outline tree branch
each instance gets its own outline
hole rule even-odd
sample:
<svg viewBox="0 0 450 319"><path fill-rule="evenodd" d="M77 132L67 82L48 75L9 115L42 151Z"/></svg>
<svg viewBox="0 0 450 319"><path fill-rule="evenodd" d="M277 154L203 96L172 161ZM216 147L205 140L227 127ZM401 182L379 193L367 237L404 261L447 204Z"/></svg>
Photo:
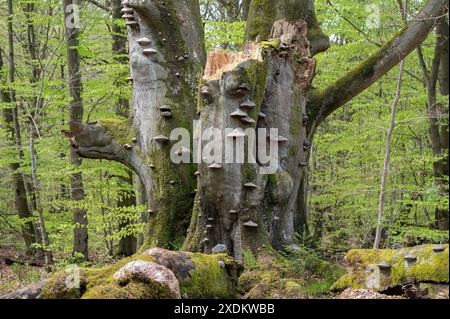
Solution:
<svg viewBox="0 0 450 319"><path fill-rule="evenodd" d="M311 94L308 107L314 128L323 120L337 109L352 99L370 86L382 76L390 70L419 46L427 37L430 31L434 29L436 22L443 13L444 9L449 2L446 0L429 0L425 6L416 17L399 33L390 41L369 57L334 83L325 89L321 90L314 90Z"/></svg>
<svg viewBox="0 0 450 319"><path fill-rule="evenodd" d="M100 1L92 0L87 0L88 3L90 3L103 10L109 12L111 11L109 4L105 5L99 2Z"/></svg>

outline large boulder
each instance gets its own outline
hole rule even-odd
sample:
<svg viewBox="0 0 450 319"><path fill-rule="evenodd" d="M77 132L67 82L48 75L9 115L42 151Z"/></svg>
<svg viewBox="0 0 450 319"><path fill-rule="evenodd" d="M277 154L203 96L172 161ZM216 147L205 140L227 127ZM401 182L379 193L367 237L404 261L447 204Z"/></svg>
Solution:
<svg viewBox="0 0 450 319"><path fill-rule="evenodd" d="M168 268L154 262L138 260L136 261L132 261L121 268L114 274L113 278L123 287L133 281L141 282L145 284L149 284L153 282L156 282L166 286L173 292L175 297L179 299L181 298L179 283L173 272Z"/></svg>
<svg viewBox="0 0 450 319"><path fill-rule="evenodd" d="M188 253L184 252L174 251L170 251L165 249L159 248L152 248L143 252L143 254L148 255L154 257L156 262L170 269L175 275L180 282L184 282L188 281L190 276L190 272L195 270L195 266L193 262Z"/></svg>
<svg viewBox="0 0 450 319"><path fill-rule="evenodd" d="M413 247L398 249L358 249L349 251L345 258L348 272L337 281L333 286L333 290L339 292L348 288L359 289L370 289L377 292L383 292L396 295L396 291L403 291L410 290L410 286L419 287L424 287L424 283L428 284L427 290L432 298L437 294L441 294L446 289L448 295L449 273L449 245L422 245Z"/></svg>
<svg viewBox="0 0 450 319"><path fill-rule="evenodd" d="M152 248L143 252L144 255L154 258L156 262L170 269L176 276L180 284L181 294L183 298L232 298L236 296L237 282L242 268L233 258L225 254L219 254L209 255L200 253L182 252L171 251L159 248Z"/></svg>

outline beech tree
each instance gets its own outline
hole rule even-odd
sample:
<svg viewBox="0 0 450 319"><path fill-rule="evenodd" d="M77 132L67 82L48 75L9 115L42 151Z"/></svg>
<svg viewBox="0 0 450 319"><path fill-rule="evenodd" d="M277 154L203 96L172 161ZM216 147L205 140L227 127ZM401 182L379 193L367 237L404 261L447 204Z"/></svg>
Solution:
<svg viewBox="0 0 450 319"><path fill-rule="evenodd" d="M276 248L292 243L295 232L301 232L306 221L306 177L308 169L309 153L316 129L328 116L366 89L395 66L420 45L434 28L438 19L448 10L448 0L429 0L420 13L385 45L359 65L325 88L315 88L312 84L316 69L315 54L325 51L329 45L328 37L321 32L315 13L313 0L251 1L248 14L245 50L239 53L212 52L207 60L204 45L204 38L198 1L150 0L124 0L122 4L123 17L127 22L133 95L129 119L125 121L101 119L93 123L81 123L79 116L71 119L71 139L74 150L81 157L112 160L125 164L139 176L146 194L149 218L144 246L166 246L184 237L188 225L184 248L188 250L209 252L218 244L224 245L228 253L240 260L244 249L255 250L263 245L271 245ZM198 131L191 123L200 118L203 128L213 127L219 130L225 138L239 138L236 132L229 134L225 129L278 128L278 136L267 136L267 142L276 142L279 149L279 168L273 175L258 174L263 166L260 158L242 163L225 163L175 164L171 159L179 136L171 136L172 129L183 128L196 138ZM192 149L181 147L175 151L179 158L192 158ZM201 146L207 146L211 141L200 139Z"/></svg>

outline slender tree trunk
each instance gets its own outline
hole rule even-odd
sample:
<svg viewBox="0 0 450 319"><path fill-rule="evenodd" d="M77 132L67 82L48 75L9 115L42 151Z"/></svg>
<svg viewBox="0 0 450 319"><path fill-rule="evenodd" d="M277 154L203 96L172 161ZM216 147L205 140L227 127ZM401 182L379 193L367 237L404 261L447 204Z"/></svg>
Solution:
<svg viewBox="0 0 450 319"><path fill-rule="evenodd" d="M421 67L424 83L427 90L427 112L429 119L429 133L431 144L432 154L437 157L441 157L447 153L442 159L436 160L433 164L433 173L440 192L444 196L448 196L448 178L449 174L448 153L448 130L447 126L440 123L439 118L442 112L441 107L437 102L437 82L440 75L440 80L441 92L445 93L445 85L448 89L448 80L446 80L445 71L440 72L442 64L441 58L447 58L443 52L448 51L448 30L443 30L446 26L445 22L441 21L437 26L437 35L434 57L429 71L423 56L420 46L418 52L419 63ZM440 230L449 230L449 209L440 207L435 209L435 227Z"/></svg>
<svg viewBox="0 0 450 319"><path fill-rule="evenodd" d="M132 191L133 187L133 175L132 171L128 170L128 176L121 179L120 183L123 184L124 191L121 192L120 197L121 197L117 204L119 208L128 208L136 206L136 200L135 193L136 192ZM131 235L123 236L119 241L119 245L117 254L121 256L130 256L136 252L137 248L137 240L135 236ZM130 220L125 220L120 223L119 228L124 229L132 223Z"/></svg>
<svg viewBox="0 0 450 319"><path fill-rule="evenodd" d="M15 200L15 207L20 219L30 219L32 215L27 197L27 190L24 175L18 171L24 158L21 136L19 117L14 88L10 87L8 95L4 92L0 92L1 103L11 103L11 106L3 109L3 116L6 127L12 139L17 151L18 162L10 164L10 168L13 173L14 192ZM11 87L14 83L15 79L15 64L14 47L13 26L12 22L13 16L13 5L12 0L8 0L8 35L9 57L9 82ZM21 228L22 234L29 255L35 251L30 246L36 242L35 231L32 220L28 220L22 224ZM0 69L3 69L3 62L1 52L0 53Z"/></svg>
<svg viewBox="0 0 450 319"><path fill-rule="evenodd" d="M71 14L80 9L80 4L78 0L64 0L66 36L67 54L68 76L69 88L71 101L70 102L70 124L71 132L74 132L76 126L82 123L83 117L82 90L82 86L80 68L80 60L77 48L79 44L78 36L79 30L76 23L71 24ZM84 257L79 259L88 260L88 231L87 227L88 223L87 214L87 210L80 208L74 208L73 213L74 239L73 252L80 254ZM76 202L83 201L85 196L84 192L83 181L81 172L76 172L71 175L71 199ZM82 162L81 158L72 147L70 155L71 164L78 170Z"/></svg>
<svg viewBox="0 0 450 319"><path fill-rule="evenodd" d="M392 105L389 128L388 129L386 138L385 153L384 163L381 178L380 194L379 199L377 213L377 222L375 238L373 248L378 250L380 247L382 228L383 224L382 221L384 213L384 203L385 199L386 191L387 180L389 173L391 150L391 141L393 133L395 126L395 120L397 108L398 104L400 100L402 83L404 67L404 60L400 64L400 69L398 77L397 87L395 99Z"/></svg>
<svg viewBox="0 0 450 319"><path fill-rule="evenodd" d="M52 251L49 249L50 243L46 229L44 217L40 199L40 191L39 182L37 174L37 163L34 137L35 133L35 127L32 120L30 120L29 141L31 166L32 176L32 186L34 196L36 203L36 208L38 215L40 233L42 241L44 253L45 261L46 265L50 265L53 261Z"/></svg>
<svg viewBox="0 0 450 319"><path fill-rule="evenodd" d="M101 207L102 227L104 240L106 249L108 250L108 255L112 256L113 254L113 246L111 242L111 229L110 224L108 221L105 210L106 210L105 207L109 207L106 202L104 196L103 175L104 175L103 171L100 171L99 175L100 185L100 193Z"/></svg>
<svg viewBox="0 0 450 319"><path fill-rule="evenodd" d="M112 25L112 38L113 42L112 47L113 52L116 56L116 61L127 65L129 62L126 56L127 50L126 46L127 44L126 29L117 24L117 20L121 19L122 14L121 11L122 7L121 4L121 0L113 0L111 3L111 9L113 22ZM137 240L135 236L125 236L120 239L117 255L129 256L136 252ZM116 103L115 113L125 118L129 118L130 112L129 103L128 99L120 98ZM123 194L124 198L118 201L118 207L130 207L136 205L136 197L128 191ZM133 189L133 173L130 169L126 168L128 176L121 180L120 183L128 184L123 187ZM120 225L120 228L125 228L131 223L125 222ZM118 82L116 85L120 85Z"/></svg>
<svg viewBox="0 0 450 319"><path fill-rule="evenodd" d="M141 180L139 176L135 175L135 189L136 205L139 206L145 206L147 202L145 189ZM144 235L141 235L137 236L137 245L136 243L137 248L142 246L144 242ZM140 222L146 224L148 221L148 213L146 212L142 214L141 215Z"/></svg>

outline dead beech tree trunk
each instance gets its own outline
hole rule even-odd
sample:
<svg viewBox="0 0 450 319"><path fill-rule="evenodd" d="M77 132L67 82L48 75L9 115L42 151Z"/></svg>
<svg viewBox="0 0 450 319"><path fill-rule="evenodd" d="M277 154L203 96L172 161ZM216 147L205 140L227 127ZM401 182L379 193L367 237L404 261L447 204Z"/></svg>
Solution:
<svg viewBox="0 0 450 319"><path fill-rule="evenodd" d="M203 73L205 59L198 1L125 0L123 11L129 30L130 58L133 83L133 97L130 123L114 123L99 120L97 124L85 125L79 124L73 132L73 146L81 156L116 160L132 168L141 177L148 199L150 217L145 244L165 246L183 236L186 219L192 219L184 245L185 249L197 251L226 251L240 260L244 249L255 250L265 244L272 244L276 249L293 242L294 234L302 229L306 216L305 176L312 139L316 128L327 116L367 88L393 67L425 40L434 23L433 17L440 15L447 0L430 0L415 20L372 56L325 89L313 89L311 85L316 67L313 55L328 48L328 38L320 31L314 12L314 0L251 1L249 10L247 38L250 42L244 52L232 54L216 52L212 53ZM248 146L252 128L278 128L278 134L256 136L257 140L266 141L266 147L261 146L254 161L226 163L222 154L220 159L201 161L195 174L195 165L171 163L171 147L179 137L175 136L170 140L171 129L181 127L193 132L191 119L200 119L201 126L195 127L194 142L199 132L212 126L221 133L222 142L243 140ZM263 159L269 144L278 146L279 167L269 175L260 174L265 167ZM198 143L205 149L214 149L216 140L203 137ZM180 157L191 157L193 149L181 148L174 151ZM193 192L197 178L197 191Z"/></svg>
<svg viewBox="0 0 450 319"><path fill-rule="evenodd" d="M275 142L279 152L279 166L270 175L260 174L264 162L258 149L255 163L235 164L203 163L199 165L199 191L193 215L193 221L187 241L187 249L210 251L218 244L226 245L229 253L240 259L244 248L255 250L263 244L270 244L279 249L285 244L293 242L294 226L294 213L297 203L296 198L300 185L306 158L310 145L306 140L306 94L312 81L315 69L315 61L311 56L309 42L307 38L307 23L302 21L292 22L281 20L274 23L269 39L280 44L274 47L270 46L264 49L259 44L249 45L245 54L229 55L222 53L210 55L204 78L205 84L201 88L201 93L204 103L200 103L200 119L205 128L212 127L220 129L225 140L246 140L246 145L250 144L248 128L267 128L266 135L262 136L256 132L257 146L264 149L265 156L267 143L273 149ZM273 133L269 129L278 129L278 133Z"/></svg>
<svg viewBox="0 0 450 319"><path fill-rule="evenodd" d="M71 101L69 106L70 112L70 131L74 132L83 119L82 86L80 68L80 60L77 48L79 44L78 35L78 28L75 14L80 5L78 0L64 0L64 4L67 54L68 76L69 88ZM73 225L74 229L73 248L73 252L84 256L80 259L88 260L88 231L87 227L88 223L86 210L81 208L75 208L73 211ZM71 175L71 200L75 201L80 201L84 200L84 188L81 172L76 172ZM71 149L70 159L72 165L76 168L80 166L83 161L75 149Z"/></svg>
<svg viewBox="0 0 450 319"><path fill-rule="evenodd" d="M100 120L97 124L84 125L78 124L73 139L75 149L81 156L93 158L104 158L118 161L133 169L139 175L144 187L148 204L148 230L145 237L144 246L154 246L171 247L171 243L182 243L185 231L190 221L196 180L194 173L197 168L193 165L177 165L171 162L171 150L170 135L172 130L180 127L192 130L192 122L196 113L196 90L206 59L203 32L198 1L194 0L180 1L152 1L124 0L122 12L128 28L131 74L133 85L133 99L130 119L122 122L117 121L108 125ZM115 141L112 136L123 137Z"/></svg>

